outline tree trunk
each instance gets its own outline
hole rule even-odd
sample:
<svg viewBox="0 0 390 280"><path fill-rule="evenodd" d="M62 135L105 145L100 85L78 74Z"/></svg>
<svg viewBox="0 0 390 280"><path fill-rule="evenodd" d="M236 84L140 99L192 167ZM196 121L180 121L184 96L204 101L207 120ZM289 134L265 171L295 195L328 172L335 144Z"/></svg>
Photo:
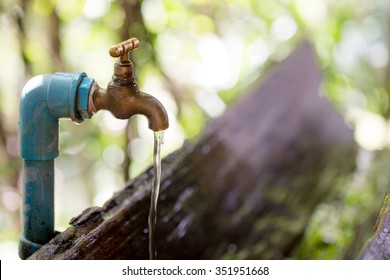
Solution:
<svg viewBox="0 0 390 280"><path fill-rule="evenodd" d="M267 78L249 94L240 99L219 118L211 121L197 139L186 142L182 148L164 159L162 165L162 178L157 223L157 247L159 259L287 259L302 237L308 221L316 207L334 188L333 180L338 176L349 173L354 169L355 147L351 130L344 124L343 120L319 94L322 75L316 63L316 59L308 42L303 42L290 56L276 66ZM116 194L102 207L89 208L71 221L71 226L52 240L33 255L30 259L148 259L148 237L147 228L152 172L150 168L124 189Z"/></svg>
<svg viewBox="0 0 390 280"><path fill-rule="evenodd" d="M378 218L376 227L375 232L372 238L368 241L366 246L362 254L361 258L368 260L390 260L390 190L386 196L382 207L381 212Z"/></svg>

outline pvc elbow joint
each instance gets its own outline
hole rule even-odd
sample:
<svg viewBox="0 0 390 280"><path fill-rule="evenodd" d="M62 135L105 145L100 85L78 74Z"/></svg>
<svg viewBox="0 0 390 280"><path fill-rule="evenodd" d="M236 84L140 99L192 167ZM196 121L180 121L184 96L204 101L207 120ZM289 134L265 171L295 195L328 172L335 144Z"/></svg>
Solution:
<svg viewBox="0 0 390 280"><path fill-rule="evenodd" d="M53 159L58 156L58 118L70 118L77 123L81 123L86 118L90 118L91 114L88 111L88 99L89 91L94 81L84 73L80 72L75 74L56 73L51 75L42 75L32 78L24 87L20 101L19 112L20 117L19 122L19 128L21 155L24 159L39 160Z"/></svg>

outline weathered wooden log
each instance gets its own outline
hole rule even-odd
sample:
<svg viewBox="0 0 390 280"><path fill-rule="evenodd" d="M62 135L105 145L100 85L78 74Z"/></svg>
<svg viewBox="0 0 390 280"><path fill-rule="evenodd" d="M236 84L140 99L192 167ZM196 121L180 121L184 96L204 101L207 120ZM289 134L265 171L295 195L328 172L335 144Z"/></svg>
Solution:
<svg viewBox="0 0 390 280"><path fill-rule="evenodd" d="M351 132L326 100L319 95L322 76L309 43L304 41L290 56L276 66L262 83L229 108L221 117L210 122L198 138L185 143L183 147L163 160L162 182L157 223L157 246L159 259L277 259L288 258L302 236L309 218L316 207L334 187L333 180L338 176L350 173L354 169L355 146ZM147 221L149 208L152 173L150 168L100 207L89 208L71 221L71 226L52 240L33 255L30 259L148 259Z"/></svg>
<svg viewBox="0 0 390 280"><path fill-rule="evenodd" d="M371 239L367 243L362 253L361 258L368 260L390 260L390 190L386 196L384 200L382 208L375 227L375 232Z"/></svg>

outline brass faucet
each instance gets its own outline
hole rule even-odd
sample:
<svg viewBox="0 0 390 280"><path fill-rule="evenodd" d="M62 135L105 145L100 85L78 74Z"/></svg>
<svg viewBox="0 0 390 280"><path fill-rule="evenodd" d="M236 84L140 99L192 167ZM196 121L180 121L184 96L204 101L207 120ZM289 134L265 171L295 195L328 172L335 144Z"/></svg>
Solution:
<svg viewBox="0 0 390 280"><path fill-rule="evenodd" d="M147 117L150 129L154 131L158 131L167 129L169 125L167 114L165 108L157 99L150 95L139 90L134 74L134 66L129 57L129 53L139 46L139 40L135 38L131 38L113 46L109 50L109 54L113 57L118 57L119 59L114 66L114 74L106 89L102 88L95 82L92 88L88 103L89 109L93 114L102 109L110 111L117 119L127 119L136 114L141 114Z"/></svg>

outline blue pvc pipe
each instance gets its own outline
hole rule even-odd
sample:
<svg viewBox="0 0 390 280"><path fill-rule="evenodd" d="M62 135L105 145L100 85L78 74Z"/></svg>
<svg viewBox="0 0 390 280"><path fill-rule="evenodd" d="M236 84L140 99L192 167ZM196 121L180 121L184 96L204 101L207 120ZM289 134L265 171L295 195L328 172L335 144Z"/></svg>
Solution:
<svg viewBox="0 0 390 280"><path fill-rule="evenodd" d="M24 160L24 190L23 213L24 219L23 223L24 227L24 237L33 242L40 244L44 244L53 237L54 233L54 160L41 161L37 160Z"/></svg>
<svg viewBox="0 0 390 280"><path fill-rule="evenodd" d="M58 142L59 127L58 118L70 118L77 123L81 123L85 117L90 119L91 115L88 111L88 96L94 80L88 77L84 72L74 74L58 73L50 75L41 75L33 78L24 86L19 106L19 138L20 154L24 161L23 212L23 220L24 230L20 239L19 248L19 256L24 260L55 236L54 225L54 159L59 155Z"/></svg>

